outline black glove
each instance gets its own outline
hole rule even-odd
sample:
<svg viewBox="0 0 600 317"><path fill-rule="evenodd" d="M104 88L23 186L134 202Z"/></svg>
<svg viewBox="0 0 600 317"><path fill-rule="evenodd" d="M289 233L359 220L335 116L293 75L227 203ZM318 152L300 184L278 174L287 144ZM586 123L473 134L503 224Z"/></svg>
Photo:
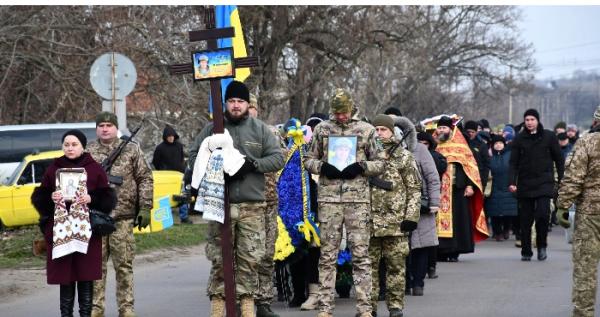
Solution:
<svg viewBox="0 0 600 317"><path fill-rule="evenodd" d="M341 171L334 166L326 162L323 162L320 171L320 175L326 176L327 178L332 179L338 179L342 177L341 173L343 173Z"/></svg>
<svg viewBox="0 0 600 317"><path fill-rule="evenodd" d="M410 232L414 231L417 227L417 223L413 221L407 220L403 220L400 225L400 228L402 232Z"/></svg>
<svg viewBox="0 0 600 317"><path fill-rule="evenodd" d="M235 180L242 179L245 175L250 173L256 170L255 162L252 160L246 157L243 166L233 175L229 175L226 173L224 174L225 178L226 181L230 181Z"/></svg>
<svg viewBox="0 0 600 317"><path fill-rule="evenodd" d="M354 163L349 165L341 172L341 174L343 179L353 179L364 172L364 168L357 162Z"/></svg>

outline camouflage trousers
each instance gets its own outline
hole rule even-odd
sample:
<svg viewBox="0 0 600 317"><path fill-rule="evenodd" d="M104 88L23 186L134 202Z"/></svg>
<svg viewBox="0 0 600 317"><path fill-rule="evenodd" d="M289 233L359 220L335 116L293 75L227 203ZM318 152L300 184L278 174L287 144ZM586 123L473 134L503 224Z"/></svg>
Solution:
<svg viewBox="0 0 600 317"><path fill-rule="evenodd" d="M342 236L342 227L344 223L347 234L347 243L352 255L353 277L357 302L356 306L359 313L370 313L372 309L370 301L371 293L371 266L369 256L369 247L370 229L369 225L370 215L370 203L329 203L321 202L319 206L319 216L321 236L321 253L319 261L319 311L332 314L335 306L334 299L334 289L336 280L337 258Z"/></svg>
<svg viewBox="0 0 600 317"><path fill-rule="evenodd" d="M278 203L277 201L268 201L266 209L265 218L266 239L265 240L265 255L258 265L259 285L256 301L257 304L270 304L274 295L273 290L274 255L275 249L275 243L277 236L277 225Z"/></svg>
<svg viewBox="0 0 600 317"><path fill-rule="evenodd" d="M249 296L255 297L258 290L259 281L257 272L260 261L264 258L265 250L265 213L266 203L252 203L230 204L233 248L234 248L234 264L236 291L236 297ZM220 233L222 224L210 220L209 222L206 248L206 256L212 263L207 290L207 294L211 298L215 296L225 298L224 280Z"/></svg>
<svg viewBox="0 0 600 317"><path fill-rule="evenodd" d="M386 302L388 309L396 308L403 309L404 305L405 283L405 260L409 252L409 248L408 237L394 236L388 237L371 237L369 248L369 253L371 261L372 273L372 279L371 302L374 312L376 312L379 292L379 262L384 257L387 271L386 278L386 283L387 287L386 294Z"/></svg>
<svg viewBox="0 0 600 317"><path fill-rule="evenodd" d="M93 298L93 311L103 317L105 308L105 290L107 271L107 264L109 257L111 257L116 277L116 296L119 313L119 315L134 311L133 263L135 250L135 239L133 233L133 219L115 221L116 227L116 231L109 235L102 237L102 279L94 281Z"/></svg>
<svg viewBox="0 0 600 317"><path fill-rule="evenodd" d="M600 215L593 215L576 213L573 240L573 287L572 291L573 313L573 317L593 317L594 313L597 285L597 268L600 258Z"/></svg>

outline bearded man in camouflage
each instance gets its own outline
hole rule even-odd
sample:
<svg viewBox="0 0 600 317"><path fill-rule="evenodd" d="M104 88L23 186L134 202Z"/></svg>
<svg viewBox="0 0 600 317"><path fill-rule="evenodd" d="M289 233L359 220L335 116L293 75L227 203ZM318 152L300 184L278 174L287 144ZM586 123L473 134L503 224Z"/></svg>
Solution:
<svg viewBox="0 0 600 317"><path fill-rule="evenodd" d="M572 291L573 317L593 317L594 313L597 284L597 267L600 260L600 105L595 112L592 128L589 133L579 139L576 143L566 164L566 172L559 189L557 218L562 227L568 228L570 224L568 218L568 208L576 202L575 229L573 239L573 287Z"/></svg>
<svg viewBox="0 0 600 317"><path fill-rule="evenodd" d="M421 182L418 169L412 154L401 146L400 141L394 137L394 120L388 115L380 114L372 121L384 149L385 169L384 173L378 177L373 177L369 179L371 187L371 207L372 225L369 251L371 262L373 279L371 296L374 317L376 315L379 292L379 261L384 258L387 271L387 277L386 281L387 289L386 303L390 312L389 317L402 317L404 304L405 274L405 259L409 253L409 233L416 229L419 218L421 193Z"/></svg>
<svg viewBox="0 0 600 317"><path fill-rule="evenodd" d="M338 88L330 101L330 108L333 118L323 122L316 126L304 163L309 172L320 175L318 188L319 217L321 236L321 255L319 261L319 317L331 317L334 309L334 289L336 273L336 262L342 234L342 225L345 225L348 240L352 255L353 274L357 303L358 317L370 317L372 309L370 300L371 286L371 267L368 252L370 234L369 225L371 208L367 176L375 176L383 172L384 164L378 155L380 150L375 139L376 135L374 127L357 119L357 108L348 92ZM340 170L328 162L329 155L328 144L333 137L346 137L355 140L355 162Z"/></svg>

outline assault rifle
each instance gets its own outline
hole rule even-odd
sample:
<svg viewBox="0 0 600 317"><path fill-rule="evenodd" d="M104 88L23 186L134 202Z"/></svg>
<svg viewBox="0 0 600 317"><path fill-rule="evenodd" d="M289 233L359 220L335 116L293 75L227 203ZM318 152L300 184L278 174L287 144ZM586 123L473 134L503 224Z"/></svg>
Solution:
<svg viewBox="0 0 600 317"><path fill-rule="evenodd" d="M114 163L128 143L130 143L137 133L141 128L145 119L142 119L139 126L134 130L132 132L130 136L123 142L114 150L102 161L101 165L107 174L109 183L119 186L123 184L123 177L121 176L111 175L110 171Z"/></svg>

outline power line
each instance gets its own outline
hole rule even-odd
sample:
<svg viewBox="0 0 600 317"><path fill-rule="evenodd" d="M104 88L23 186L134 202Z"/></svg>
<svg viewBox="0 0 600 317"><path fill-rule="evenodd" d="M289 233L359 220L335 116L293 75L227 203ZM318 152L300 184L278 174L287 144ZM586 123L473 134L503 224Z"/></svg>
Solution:
<svg viewBox="0 0 600 317"><path fill-rule="evenodd" d="M596 41L592 42L589 42L578 44L568 46L558 47L550 49L537 52L535 53L540 54L546 53L559 51L566 50L574 48L578 48L583 47L600 45L600 41Z"/></svg>

